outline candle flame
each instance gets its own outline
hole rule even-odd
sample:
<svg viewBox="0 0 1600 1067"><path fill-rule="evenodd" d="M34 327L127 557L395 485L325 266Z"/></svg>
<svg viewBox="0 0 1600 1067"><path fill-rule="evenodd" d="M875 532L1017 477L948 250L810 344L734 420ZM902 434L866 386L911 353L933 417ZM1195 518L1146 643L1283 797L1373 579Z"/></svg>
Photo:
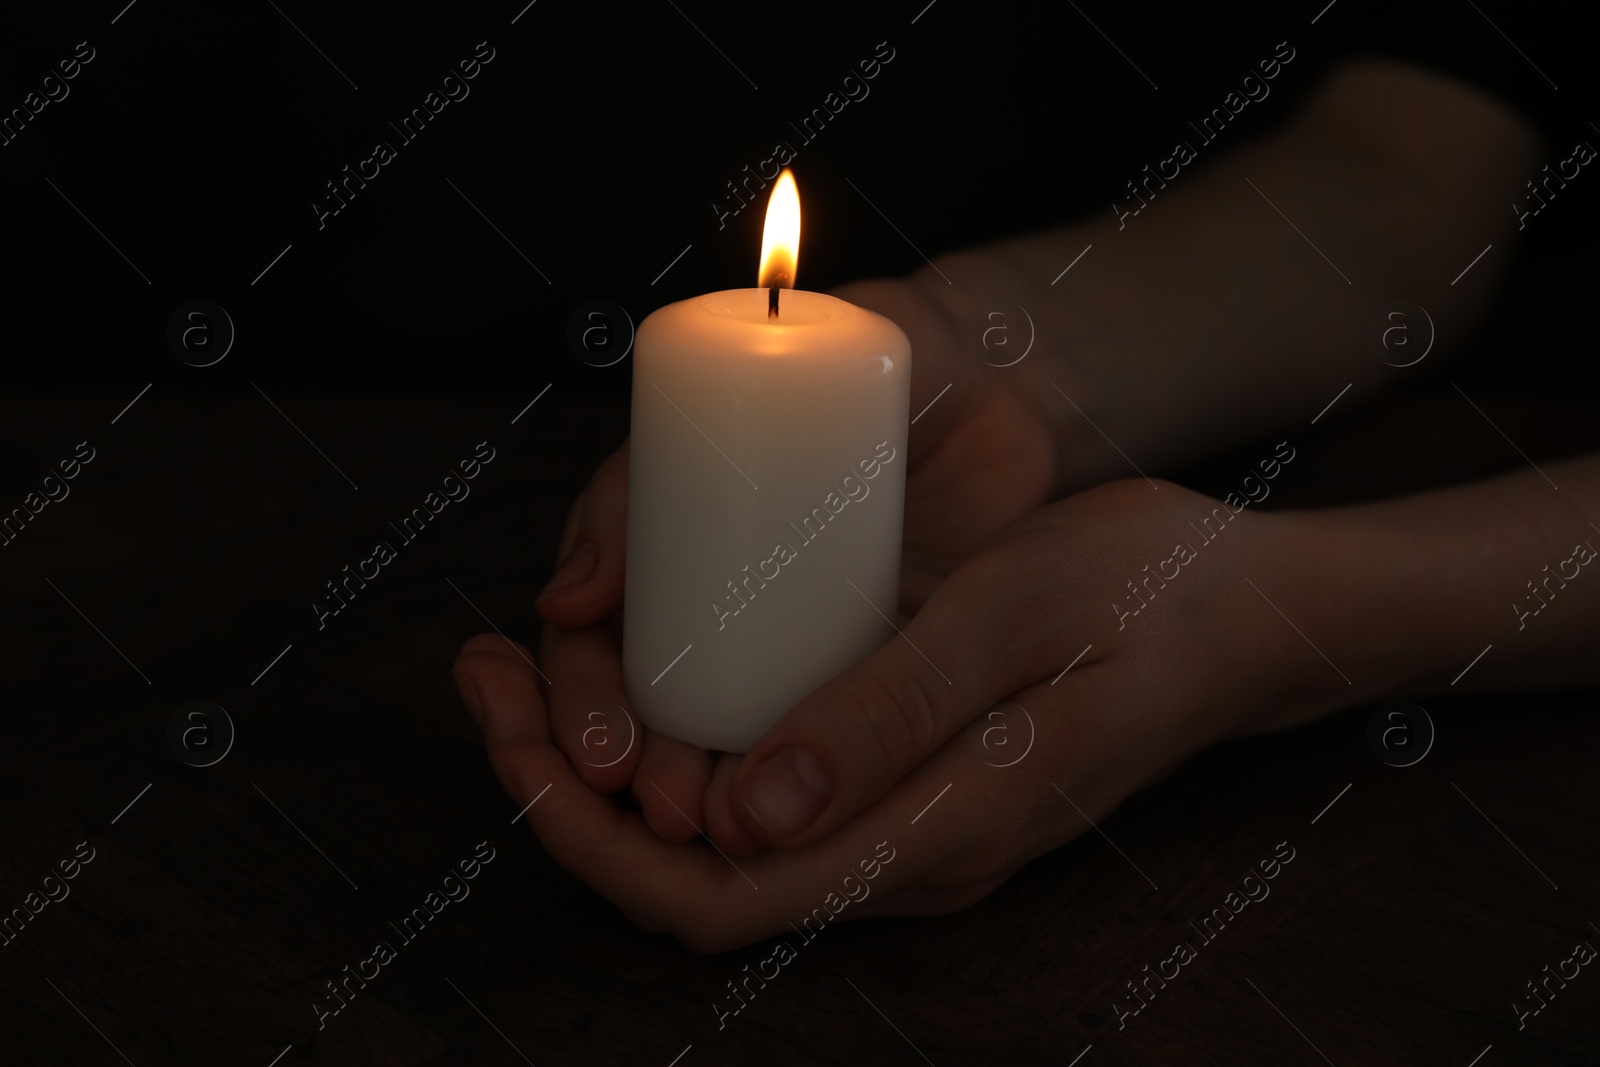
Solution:
<svg viewBox="0 0 1600 1067"><path fill-rule="evenodd" d="M800 233L800 208L797 187L791 171L785 168L777 179L770 197L765 219L757 285L762 288L794 288Z"/></svg>

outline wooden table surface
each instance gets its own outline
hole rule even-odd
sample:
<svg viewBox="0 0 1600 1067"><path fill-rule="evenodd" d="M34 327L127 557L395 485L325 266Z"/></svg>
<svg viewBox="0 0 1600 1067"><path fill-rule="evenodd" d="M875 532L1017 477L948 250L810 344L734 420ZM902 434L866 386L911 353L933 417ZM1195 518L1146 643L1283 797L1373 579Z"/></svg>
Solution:
<svg viewBox="0 0 1600 1067"><path fill-rule="evenodd" d="M1600 1062L1600 966L1585 967L1519 1030L1512 1003L1583 940L1600 947L1600 725L1594 693L1427 701L1438 735L1424 760L1404 769L1382 764L1367 743L1368 707L1282 735L1230 744L1196 759L963 914L833 928L720 1032L711 1003L762 947L710 958L641 931L547 857L493 777L447 673L459 643L492 621L509 634L530 637L561 514L588 471L625 431L625 402L549 394L512 425L532 394L187 393L157 387L115 421L133 393L11 393L0 398L8 510L47 469L87 440L96 458L0 554L4 599L0 736L0 912L23 908L0 947L0 1064L675 1064L1389 1064L1589 1064ZM1296 475L1274 502L1315 503L1385 493L1522 462L1478 415L1447 390L1418 394L1384 414L1307 428ZM452 504L322 630L307 604L484 439L497 451L464 500ZM1598 445L1591 406L1566 397L1474 397L1534 459ZM235 731L227 756L206 769L182 764L168 741L169 721L191 699L224 707ZM1191 929L1283 843L1294 860L1211 942ZM398 945L395 958L322 1030L313 1005L380 940ZM392 931L463 859L494 856L413 942ZM1120 1026L1115 1004L1183 940L1196 957ZM44 882L67 860L74 879Z"/></svg>

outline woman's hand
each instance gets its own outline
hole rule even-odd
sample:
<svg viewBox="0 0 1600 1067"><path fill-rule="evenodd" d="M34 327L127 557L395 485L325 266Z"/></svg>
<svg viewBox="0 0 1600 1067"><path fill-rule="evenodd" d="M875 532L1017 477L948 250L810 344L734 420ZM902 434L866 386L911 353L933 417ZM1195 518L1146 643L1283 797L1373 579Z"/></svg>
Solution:
<svg viewBox="0 0 1600 1067"><path fill-rule="evenodd" d="M1159 471L1201 461L1311 415L1340 382L1355 383L1342 411L1396 380L1379 361L1350 364L1347 331L1372 313L1363 292L1402 291L1431 308L1442 325L1440 359L1486 306L1493 264L1448 284L1469 231L1508 240L1512 232L1499 190L1537 164L1538 140L1524 120L1481 91L1408 64L1367 60L1340 65L1282 130L1215 159L1164 196L1154 215L1132 224L1112 211L1061 228L947 256L903 282L860 282L842 295L888 315L905 329L913 344L911 464L907 486L901 610L914 615L940 582L982 539L1043 501L1137 469ZM669 835L700 819L700 798L713 773L710 755L641 734L622 697L614 628L585 630L614 615L622 600L626 454L609 460L581 501L562 541L565 561L539 607L553 629L545 641L555 735L595 789L620 790L644 768L655 785L640 795L650 822ZM1307 255L1302 235L1261 204L1262 189L1309 228L1328 234L1363 234L1374 217L1393 222L1380 240L1347 241L1328 251L1364 288L1336 286ZM1038 350L1019 363L982 345L997 312L1020 339L1019 311L1036 332Z"/></svg>
<svg viewBox="0 0 1600 1067"><path fill-rule="evenodd" d="M1028 514L984 542L948 576L896 638L788 713L747 757L725 756L703 804L703 823L664 841L648 808L644 819L591 789L563 748L537 679L518 650L490 635L469 641L456 666L464 697L480 719L496 772L519 805L540 797L527 817L551 855L647 928L667 930L699 950L725 950L782 930L820 906L824 917L843 908L841 893L861 901L848 915L934 913L958 909L981 898L1027 862L1085 831L1133 792L1162 777L1191 754L1257 721L1261 706L1345 697L1344 684L1262 598L1297 588L1300 554L1285 548L1301 519L1240 511L1171 484L1140 481L1112 483ZM777 761L780 786L797 748L819 767L826 794L811 806L762 799L757 772ZM876 880L867 885L861 864L878 856ZM687 839L704 827L717 850ZM635 792L658 785L641 772ZM666 810L686 825L690 813Z"/></svg>
<svg viewBox="0 0 1600 1067"><path fill-rule="evenodd" d="M863 281L839 291L840 296L890 317L906 331L913 347L912 412L922 413L912 431L905 508L901 611L913 616L947 574L986 536L1047 500L1058 487L1057 454L1044 395L1013 368L985 365L980 316L964 331L953 322L937 277L932 285L911 281ZM641 728L623 689L620 662L620 613L623 597L629 447L625 444L603 463L570 512L558 552L562 560L537 607L548 626L541 648L551 731L583 781L601 792L612 793L631 784L650 824L670 840L690 840L704 824L703 797L719 766L712 754Z"/></svg>

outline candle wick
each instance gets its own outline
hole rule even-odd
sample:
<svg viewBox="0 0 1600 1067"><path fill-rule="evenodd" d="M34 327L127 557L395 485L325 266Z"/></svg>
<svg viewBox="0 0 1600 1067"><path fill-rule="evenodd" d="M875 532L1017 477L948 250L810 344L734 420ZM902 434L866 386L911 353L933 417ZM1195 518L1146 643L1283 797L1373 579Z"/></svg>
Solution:
<svg viewBox="0 0 1600 1067"><path fill-rule="evenodd" d="M768 318L774 318L778 317L779 311L779 294L780 290L779 286L775 285L769 288Z"/></svg>

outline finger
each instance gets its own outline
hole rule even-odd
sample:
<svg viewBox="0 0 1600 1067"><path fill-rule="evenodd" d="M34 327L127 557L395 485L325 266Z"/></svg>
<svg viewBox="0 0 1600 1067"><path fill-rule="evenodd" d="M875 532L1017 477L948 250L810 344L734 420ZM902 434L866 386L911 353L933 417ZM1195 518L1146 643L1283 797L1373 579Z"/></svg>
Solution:
<svg viewBox="0 0 1600 1067"><path fill-rule="evenodd" d="M623 685L619 648L615 639L603 625L571 631L551 626L544 635L545 664L550 683L547 696L551 731L556 743L572 763L581 780L602 793L615 793L633 780L640 757L641 726L630 708Z"/></svg>
<svg viewBox="0 0 1600 1067"><path fill-rule="evenodd" d="M600 465L569 516L559 550L561 561L535 605L540 615L547 621L572 630L594 623L621 606L625 555L629 446L626 441Z"/></svg>
<svg viewBox="0 0 1600 1067"><path fill-rule="evenodd" d="M483 652L521 659L538 673L537 667L529 650L521 644L497 633L476 635L464 643L452 668L452 676L455 681L463 703L481 730L485 727L482 696L473 670L464 668L463 657L470 652Z"/></svg>
<svg viewBox="0 0 1600 1067"><path fill-rule="evenodd" d="M492 752L510 743L550 744L550 737L544 704L536 676L520 658L521 650L499 636L482 635L472 640L458 655L453 671L465 699L469 691L477 704L486 747ZM514 799L520 795L518 780L495 764L502 785Z"/></svg>
<svg viewBox="0 0 1600 1067"><path fill-rule="evenodd" d="M526 818L553 859L617 905L634 923L666 929L696 951L722 953L776 933L788 933L800 917L809 930L844 910L843 895L852 884L867 883L871 893L893 893L918 879L937 854L910 856L906 832L918 797L897 798L828 840L800 849L733 860L700 842L672 843L659 838L638 813L621 810L612 801L583 785L563 755L552 744L523 736L510 738L491 751L491 760L514 799L529 806ZM899 856L889 837L901 838Z"/></svg>
<svg viewBox="0 0 1600 1067"><path fill-rule="evenodd" d="M912 846L907 828L932 781L918 782L918 789L892 799L825 842L792 851L735 859L697 841L666 842L633 811L626 811L583 783L542 726L542 707L533 676L520 661L483 650L462 655L462 671L471 673L483 696L483 716L494 740L489 758L513 800L526 807L526 819L554 859L616 904L635 923L663 928L702 952L722 952L786 929L795 918L814 912L822 926L845 907L842 894L894 893L922 876L937 852L928 847L922 857L897 856L891 837Z"/></svg>
<svg viewBox="0 0 1600 1067"><path fill-rule="evenodd" d="M533 654L527 646L497 632L492 634L488 633L480 633L464 642L459 652L464 653L470 651L488 651L514 658L519 658L533 667ZM539 669L535 667L536 674Z"/></svg>
<svg viewBox="0 0 1600 1067"><path fill-rule="evenodd" d="M1051 596L1046 586L1015 564L1033 553L1032 538L1021 538L1017 545L976 554L946 581L899 635L845 673L819 688L788 712L749 752L731 788L729 810L751 837L765 845L806 843L832 831L878 799L961 728L1004 697L1037 680L1050 666L1049 648L1062 622L1041 609Z"/></svg>
<svg viewBox="0 0 1600 1067"><path fill-rule="evenodd" d="M632 792L642 808L644 819L652 830L667 841L683 842L695 839L705 824L703 814L705 793L712 774L712 754L696 746L645 729Z"/></svg>
<svg viewBox="0 0 1600 1067"><path fill-rule="evenodd" d="M730 812L729 798L733 782L744 758L742 754L718 753L715 757L715 763L705 797L705 825L708 838L731 855L747 855L755 853L763 847L763 843L753 838Z"/></svg>
<svg viewBox="0 0 1600 1067"><path fill-rule="evenodd" d="M662 840L636 812L625 811L583 784L554 745L513 738L490 752L491 762L515 799L530 805L525 816L551 857L619 907L637 926L667 929L698 951L718 952L736 948L760 936L771 923L755 918L754 907L776 902L771 892L764 900L755 882L700 842L675 843ZM742 924L726 922L734 901L751 910ZM704 914L708 910L721 914L721 921Z"/></svg>

